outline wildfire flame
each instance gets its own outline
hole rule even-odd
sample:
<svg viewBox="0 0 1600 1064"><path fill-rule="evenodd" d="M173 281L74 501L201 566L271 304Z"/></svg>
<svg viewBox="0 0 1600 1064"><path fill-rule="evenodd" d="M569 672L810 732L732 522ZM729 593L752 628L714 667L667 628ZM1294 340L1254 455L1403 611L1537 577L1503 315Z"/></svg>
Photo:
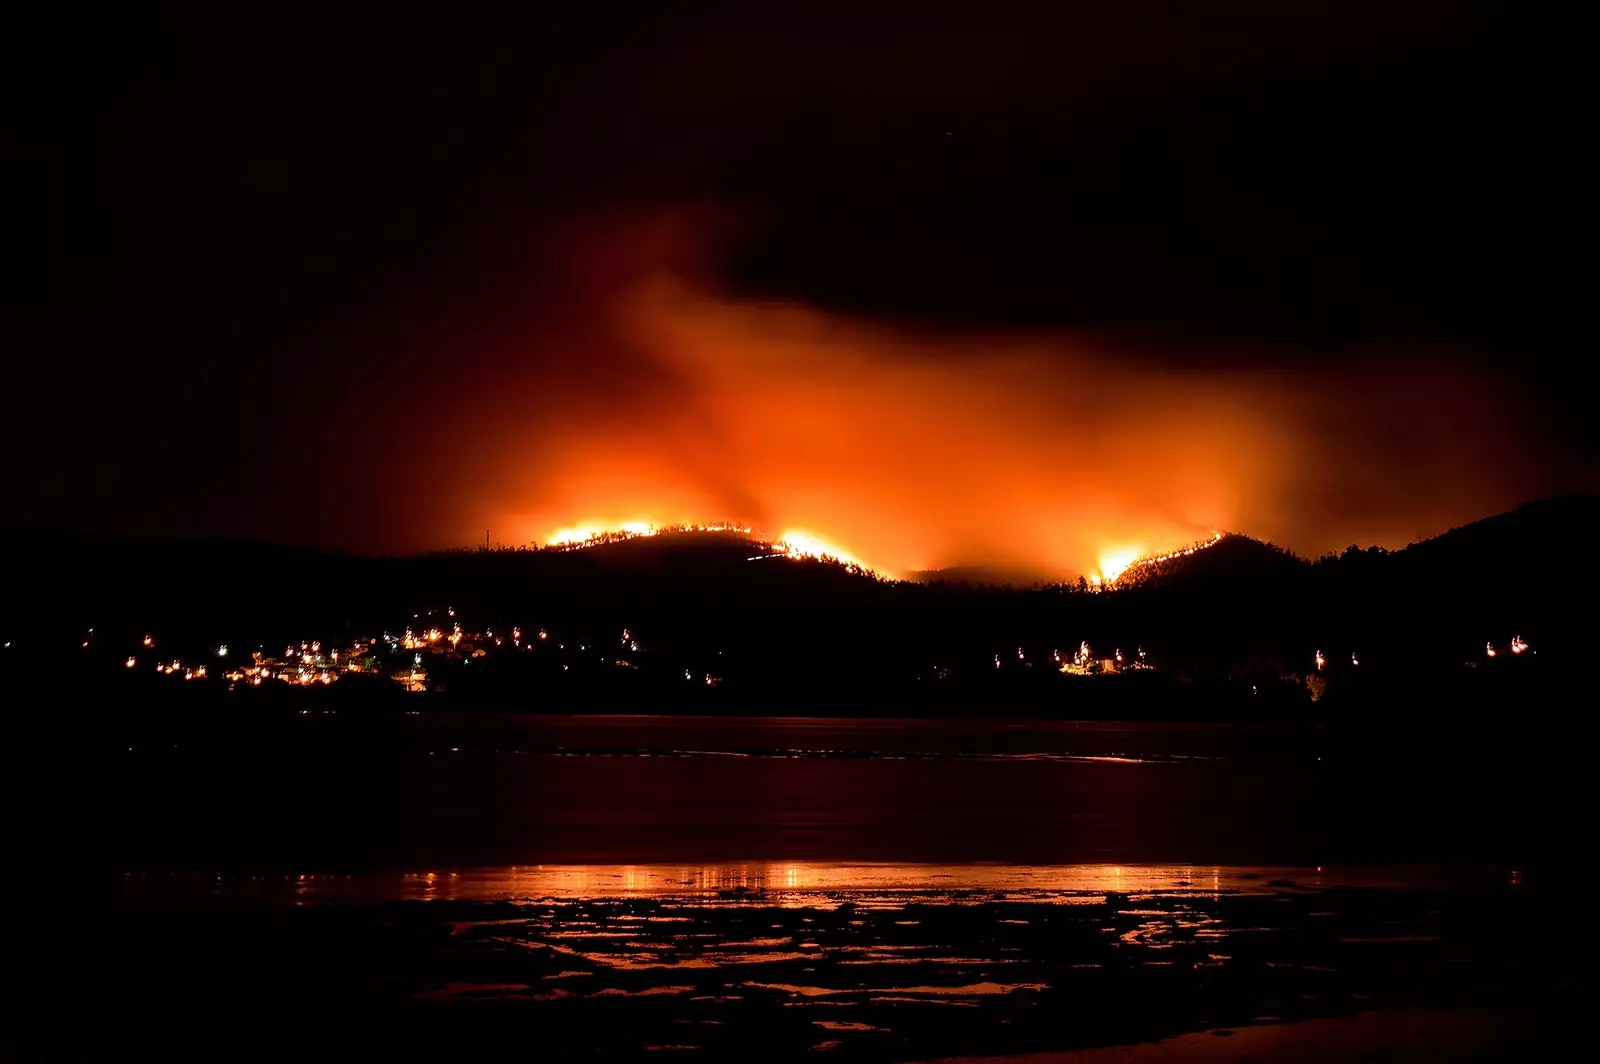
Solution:
<svg viewBox="0 0 1600 1064"><path fill-rule="evenodd" d="M574 526L555 529L544 539L544 546L551 548L578 548L611 541L650 536L673 532L735 532L749 534L752 530L748 527L723 522L674 524L643 520L635 520L611 523L602 521L585 522Z"/></svg>
<svg viewBox="0 0 1600 1064"><path fill-rule="evenodd" d="M864 569L870 568L847 551L819 536L803 530L790 530L783 533L774 545L791 556L807 558L831 558L844 564Z"/></svg>
<svg viewBox="0 0 1600 1064"><path fill-rule="evenodd" d="M1093 655L1092 650L1087 641L1082 641L1069 662L1060 664L1059 671L1064 674L1084 675L1088 673L1093 662Z"/></svg>
<svg viewBox="0 0 1600 1064"><path fill-rule="evenodd" d="M583 545L610 536L653 536L659 531L650 521L626 521L609 526L602 522L587 523L555 530L546 538L546 545L558 547Z"/></svg>
<svg viewBox="0 0 1600 1064"><path fill-rule="evenodd" d="M1114 549L1101 554L1099 561L1099 572L1100 582L1107 584L1114 583L1128 568L1141 560L1143 552L1140 547Z"/></svg>
<svg viewBox="0 0 1600 1064"><path fill-rule="evenodd" d="M755 534L751 527L724 522L673 524L659 524L648 521L631 521L609 526L603 523L587 523L556 529L546 538L545 547L559 549L575 549L639 537L654 536L667 532L686 533L731 532L749 535ZM824 537L805 530L790 529L769 541L774 552L791 557L828 559L882 576L888 575L867 565L851 552Z"/></svg>
<svg viewBox="0 0 1600 1064"><path fill-rule="evenodd" d="M1132 583L1143 573L1155 566L1180 558L1194 555L1220 542L1224 536L1223 532L1215 530L1209 538L1179 549L1146 556L1139 554L1139 548L1121 548L1102 554L1100 561L1100 580L1093 581L1097 586L1112 587L1120 581L1125 584Z"/></svg>
<svg viewBox="0 0 1600 1064"><path fill-rule="evenodd" d="M726 532L757 535L751 527L724 522L665 524L642 520L617 523L587 522L555 529L544 540L545 548L568 550L665 533ZM1179 549L1146 556L1138 546L1125 546L1107 550L1100 555L1098 572L1088 578L1096 588L1109 589L1121 582L1126 584L1149 567L1194 554L1218 543L1225 534L1215 530L1209 538ZM768 541L775 553L795 558L829 559L886 579L893 579L895 574L867 563L854 553L822 535L804 529L790 529Z"/></svg>

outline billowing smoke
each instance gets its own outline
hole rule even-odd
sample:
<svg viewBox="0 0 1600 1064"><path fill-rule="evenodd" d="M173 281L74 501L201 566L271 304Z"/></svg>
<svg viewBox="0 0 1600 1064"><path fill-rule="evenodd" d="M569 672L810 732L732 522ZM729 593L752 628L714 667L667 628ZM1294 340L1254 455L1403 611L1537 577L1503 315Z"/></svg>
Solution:
<svg viewBox="0 0 1600 1064"><path fill-rule="evenodd" d="M1248 351L1189 370L1170 352L1137 350L1086 334L934 333L911 324L861 320L794 303L738 297L720 285L692 215L603 227L566 243L543 287L542 319L507 347L506 359L533 365L490 404L497 413L478 427L497 472L479 485L478 504L506 541L543 542L562 527L730 520L775 535L799 529L888 572L975 564L1046 575L1095 574L1113 557L1172 549L1222 530L1246 532L1312 555L1353 542L1396 546L1524 501L1538 450L1489 380L1417 350L1344 351L1316 363Z"/></svg>

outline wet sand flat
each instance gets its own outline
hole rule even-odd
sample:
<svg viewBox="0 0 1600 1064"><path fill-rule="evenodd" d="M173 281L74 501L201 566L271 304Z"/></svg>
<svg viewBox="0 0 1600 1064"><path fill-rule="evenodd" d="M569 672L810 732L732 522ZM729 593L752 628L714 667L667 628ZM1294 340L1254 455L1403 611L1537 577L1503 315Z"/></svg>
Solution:
<svg viewBox="0 0 1600 1064"><path fill-rule="evenodd" d="M1551 1042L1551 1032L1538 1030L1543 1018L1531 1013L1414 1009L1410 1010L1376 1010L1345 1017L1307 1020L1296 1023L1196 1032L1142 1044L1003 1056L942 1057L922 1064L1210 1064L1238 1064L1249 1061L1275 1061L1287 1064L1333 1064L1356 1060L1377 1064L1390 1061L1441 1061L1482 1062L1524 1059Z"/></svg>
<svg viewBox="0 0 1600 1064"><path fill-rule="evenodd" d="M693 871L588 865L508 878L466 873L420 874L412 900L378 900L378 892L338 877L214 884L202 898L195 882L129 879L109 978L126 989L123 1001L136 1028L180 1014L251 1026L274 1014L381 1030L381 1040L428 1047L464 1028L491 1041L533 1028L548 1055L620 1060L665 1053L722 1059L782 1059L822 1053L849 1059L894 1060L1043 1052L1157 1042L1186 1032L1233 1031L1204 1037L1248 1049L1258 1039L1293 1039L1300 1023L1366 1012L1480 1005L1496 1012L1538 1006L1550 981L1538 962L1540 915L1520 883L1478 874L1443 883L1402 870L1359 869L1346 884L1330 871L1279 869L944 867L713 868ZM553 889L488 899L509 882ZM120 975L114 958L138 958Z"/></svg>
<svg viewBox="0 0 1600 1064"><path fill-rule="evenodd" d="M1499 762L1428 751L1338 748L1313 731L1230 727L1009 722L420 717L377 723L332 716L131 731L112 765L119 800L106 809L120 864L112 913L89 908L60 923L25 921L44 960L9 1038L109 1056L130 1045L161 1045L170 1059L362 1056L461 1058L464 1048L510 1048L546 1059L905 1060L1085 1051L1203 1035L1241 1059L1274 1059L1251 1039L1297 1039L1301 1025L1378 1012L1526 1014L1565 1000L1586 955L1565 945L1572 919L1541 858L1572 851L1555 801ZM93 1026L73 1019L84 992L105 1004ZM1351 1037L1386 1045L1384 1031L1357 1025Z"/></svg>

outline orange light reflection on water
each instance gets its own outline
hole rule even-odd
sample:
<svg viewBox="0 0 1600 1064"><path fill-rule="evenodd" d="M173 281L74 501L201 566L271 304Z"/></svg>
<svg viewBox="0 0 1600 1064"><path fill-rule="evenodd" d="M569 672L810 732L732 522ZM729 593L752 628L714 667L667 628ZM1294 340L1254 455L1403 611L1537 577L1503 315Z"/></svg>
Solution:
<svg viewBox="0 0 1600 1064"><path fill-rule="evenodd" d="M1060 904L1099 904L1109 895L1193 894L1355 887L1443 888L1482 881L1481 871L1398 866L1353 868L1319 867L1070 864L1061 865L960 864L956 865L828 862L725 862L701 864L554 864L427 870L402 873L206 876L189 883L167 877L126 876L123 887L131 897L198 891L214 896L269 899L280 896L307 903L371 900L520 901L638 898L676 899L688 903L831 907L856 897L868 905L899 895L913 895L926 902L981 903L997 896Z"/></svg>
<svg viewBox="0 0 1600 1064"><path fill-rule="evenodd" d="M928 891L1037 892L1102 896L1109 891L1119 893L1238 887L1294 870L1216 869L1190 866L1092 865L1041 866L994 864L958 865L803 862L749 863L694 865L545 865L476 870L466 874L466 888L480 896L577 898L615 896L673 896L762 897L769 901L786 893L811 896L835 892ZM816 904L816 897L807 897L803 904Z"/></svg>

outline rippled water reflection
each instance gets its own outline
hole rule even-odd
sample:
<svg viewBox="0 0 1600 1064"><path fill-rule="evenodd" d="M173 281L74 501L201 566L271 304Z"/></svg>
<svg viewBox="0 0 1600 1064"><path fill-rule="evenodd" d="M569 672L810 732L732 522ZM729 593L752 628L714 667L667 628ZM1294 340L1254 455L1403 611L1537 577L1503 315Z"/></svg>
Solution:
<svg viewBox="0 0 1600 1064"><path fill-rule="evenodd" d="M994 863L953 864L795 861L699 864L552 864L376 874L125 874L124 893L130 897L198 895L319 902L430 901L515 901L657 897L762 901L766 903L803 906L826 905L859 893L904 895L951 901L1013 897L1066 904L1102 901L1109 894L1198 894L1248 891L1321 890L1339 887L1432 888L1488 887L1500 881L1515 882L1521 872L1488 867L1392 866L1315 867L1116 864L1023 865Z"/></svg>
<svg viewBox="0 0 1600 1064"><path fill-rule="evenodd" d="M129 876L124 880L125 956L162 955L171 965L166 983L134 980L135 992L185 1002L215 998L304 1008L306 1002L404 1002L421 1011L407 1019L437 1033L500 1023L539 1031L542 1050L624 1059L665 1047L734 1059L767 1059L820 1050L883 1060L1146 1040L1174 1032L1340 1014L1369 1006L1437 1001L1470 985L1475 993L1515 994L1522 986L1532 937L1520 884L1493 870L1198 867L1185 865L959 865L836 863L729 863L714 865L554 865L381 876ZM231 976L222 988L210 979L220 969Z"/></svg>
<svg viewBox="0 0 1600 1064"><path fill-rule="evenodd" d="M908 1060L1144 1041L1170 1033L1302 1019L1380 1006L1508 1002L1540 992L1540 917L1528 907L1527 824L1518 788L1485 786L1480 761L1338 749L1307 729L1009 722L422 717L393 721L216 721L166 736L140 731L119 749L112 826L124 874L103 978L118 991L116 1038L141 1023L155 1045L188 1028L171 1017L205 1015L269 1037L281 1019L358 1031L407 1055L458 1059L465 1044L519 1044L538 1056L618 1059L675 1054L738 1060L811 1059L819 1052L858 1059Z"/></svg>
<svg viewBox="0 0 1600 1064"><path fill-rule="evenodd" d="M1019 722L425 716L397 720L291 719L209 721L166 735L139 728L117 752L113 781L120 800L107 810L122 869L152 872L186 868L242 872L443 872L493 866L524 878L557 865L661 865L669 884L744 860L764 884L792 874L827 885L842 863L1079 866L1174 863L1303 866L1519 859L1527 837L1518 788L1485 785L1479 761L1430 755L1371 763L1372 749L1339 750L1307 728Z"/></svg>

